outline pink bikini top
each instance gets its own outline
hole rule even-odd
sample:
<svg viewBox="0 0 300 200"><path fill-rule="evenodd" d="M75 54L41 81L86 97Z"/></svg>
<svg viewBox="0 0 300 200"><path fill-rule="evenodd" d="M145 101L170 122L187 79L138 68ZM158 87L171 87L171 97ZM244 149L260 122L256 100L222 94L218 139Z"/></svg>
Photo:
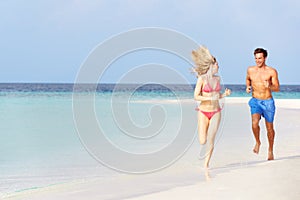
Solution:
<svg viewBox="0 0 300 200"><path fill-rule="evenodd" d="M202 90L204 92L219 92L221 89L220 83L218 82L215 89L214 89L208 84L205 85Z"/></svg>

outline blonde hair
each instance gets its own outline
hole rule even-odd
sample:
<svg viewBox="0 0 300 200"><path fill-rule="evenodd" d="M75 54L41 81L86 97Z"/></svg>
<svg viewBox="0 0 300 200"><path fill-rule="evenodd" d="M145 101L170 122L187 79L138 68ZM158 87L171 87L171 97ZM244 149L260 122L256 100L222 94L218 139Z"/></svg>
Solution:
<svg viewBox="0 0 300 200"><path fill-rule="evenodd" d="M216 63L216 58L210 54L209 50L204 46L200 46L197 50L193 50L192 53L192 58L195 64L195 65L192 69L192 71L200 75L206 74L210 67Z"/></svg>

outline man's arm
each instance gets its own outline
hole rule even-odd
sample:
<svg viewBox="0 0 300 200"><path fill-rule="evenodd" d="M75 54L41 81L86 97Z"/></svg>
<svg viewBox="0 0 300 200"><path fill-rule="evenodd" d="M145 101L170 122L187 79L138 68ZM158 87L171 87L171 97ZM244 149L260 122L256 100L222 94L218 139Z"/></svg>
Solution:
<svg viewBox="0 0 300 200"><path fill-rule="evenodd" d="M246 92L249 93L251 92L251 85L250 72L249 73L250 69L248 67L246 78Z"/></svg>
<svg viewBox="0 0 300 200"><path fill-rule="evenodd" d="M280 86L279 82L278 75L277 71L274 69L272 73L271 80L270 90L273 92L279 92L280 90Z"/></svg>

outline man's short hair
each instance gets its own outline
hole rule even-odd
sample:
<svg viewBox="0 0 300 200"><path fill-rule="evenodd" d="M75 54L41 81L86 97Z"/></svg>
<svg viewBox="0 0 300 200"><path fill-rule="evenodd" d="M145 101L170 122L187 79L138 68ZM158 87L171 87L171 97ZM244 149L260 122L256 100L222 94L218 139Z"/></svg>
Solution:
<svg viewBox="0 0 300 200"><path fill-rule="evenodd" d="M263 56L266 57L268 56L267 50L266 50L262 48L256 48L254 51L254 55L258 53L263 53Z"/></svg>

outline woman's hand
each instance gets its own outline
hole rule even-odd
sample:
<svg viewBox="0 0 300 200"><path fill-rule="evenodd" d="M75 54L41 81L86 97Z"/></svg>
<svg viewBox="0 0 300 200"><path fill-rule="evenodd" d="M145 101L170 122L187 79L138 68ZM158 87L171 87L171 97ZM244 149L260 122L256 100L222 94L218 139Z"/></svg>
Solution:
<svg viewBox="0 0 300 200"><path fill-rule="evenodd" d="M231 95L231 90L227 88L226 87L225 91L221 96L222 98L227 96Z"/></svg>
<svg viewBox="0 0 300 200"><path fill-rule="evenodd" d="M226 96L232 95L231 94L231 90L227 88L226 88L224 93L225 95Z"/></svg>

